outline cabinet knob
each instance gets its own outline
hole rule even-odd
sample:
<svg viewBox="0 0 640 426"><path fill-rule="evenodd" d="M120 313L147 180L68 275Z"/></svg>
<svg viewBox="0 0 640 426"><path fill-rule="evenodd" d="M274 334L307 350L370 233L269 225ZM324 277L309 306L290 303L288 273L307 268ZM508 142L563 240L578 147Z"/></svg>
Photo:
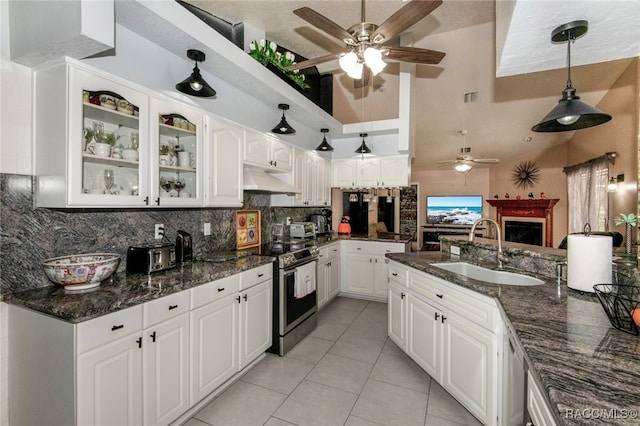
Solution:
<svg viewBox="0 0 640 426"><path fill-rule="evenodd" d="M159 207L160 203L160 197L156 198L155 202L157 206L158 205Z"/></svg>
<svg viewBox="0 0 640 426"><path fill-rule="evenodd" d="M147 195L144 199L144 201L145 205L149 205L149 198Z"/></svg>
<svg viewBox="0 0 640 426"><path fill-rule="evenodd" d="M124 325L122 324L118 325L116 325L112 326L111 331L114 331L124 328Z"/></svg>
<svg viewBox="0 0 640 426"><path fill-rule="evenodd" d="M178 305L170 305L168 309L168 310L172 310L178 308Z"/></svg>
<svg viewBox="0 0 640 426"><path fill-rule="evenodd" d="M404 299L405 295L405 293L401 292L401 299Z"/></svg>
<svg viewBox="0 0 640 426"><path fill-rule="evenodd" d="M243 294L243 298L246 302L248 298L247 294L246 293L244 296Z"/></svg>
<svg viewBox="0 0 640 426"><path fill-rule="evenodd" d="M399 276L398 275L398 274L394 272L394 273L391 274L395 277Z"/></svg>
<svg viewBox="0 0 640 426"><path fill-rule="evenodd" d="M443 294L436 294L437 297L441 299L443 299Z"/></svg>
<svg viewBox="0 0 640 426"><path fill-rule="evenodd" d="M150 336L152 340L152 342L155 342L156 340L156 332L154 331Z"/></svg>
<svg viewBox="0 0 640 426"><path fill-rule="evenodd" d="M262 273L258 274L258 276L259 278L263 276L264 274L265 273Z"/></svg>
<svg viewBox="0 0 640 426"><path fill-rule="evenodd" d="M446 318L443 314L441 317L441 322L444 324Z"/></svg>
<svg viewBox="0 0 640 426"><path fill-rule="evenodd" d="M439 313L436 312L434 315L434 319L437 320L438 320L439 316Z"/></svg>
<svg viewBox="0 0 640 426"><path fill-rule="evenodd" d="M142 346L142 337L139 337L136 341L137 345L138 343L138 348L141 348Z"/></svg>
<svg viewBox="0 0 640 426"><path fill-rule="evenodd" d="M241 297L239 296L237 296L236 299L238 302L239 303L241 303Z"/></svg>
<svg viewBox="0 0 640 426"><path fill-rule="evenodd" d="M220 292L224 291L226 289L224 288L218 288L217 291Z"/></svg>

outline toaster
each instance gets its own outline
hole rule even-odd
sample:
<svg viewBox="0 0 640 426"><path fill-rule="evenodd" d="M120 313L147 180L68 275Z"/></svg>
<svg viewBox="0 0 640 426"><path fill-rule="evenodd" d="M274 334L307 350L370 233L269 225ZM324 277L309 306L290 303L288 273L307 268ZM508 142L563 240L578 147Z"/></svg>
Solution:
<svg viewBox="0 0 640 426"><path fill-rule="evenodd" d="M176 266L176 254L175 245L168 243L155 244L136 246L130 246L127 251L126 262L126 272L131 274L140 273L148 274L173 268Z"/></svg>
<svg viewBox="0 0 640 426"><path fill-rule="evenodd" d="M316 234L316 230L314 222L294 222L290 224L289 233L291 238L315 238Z"/></svg>

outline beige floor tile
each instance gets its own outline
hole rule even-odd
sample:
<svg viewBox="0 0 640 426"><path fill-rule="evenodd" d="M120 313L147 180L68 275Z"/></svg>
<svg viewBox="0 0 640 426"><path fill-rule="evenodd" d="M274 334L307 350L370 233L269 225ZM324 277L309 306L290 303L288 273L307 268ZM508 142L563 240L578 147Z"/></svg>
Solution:
<svg viewBox="0 0 640 426"><path fill-rule="evenodd" d="M314 367L313 363L308 362L293 358L281 357L277 355L269 354L266 358L259 363L240 379L240 380L270 389L287 395L291 393Z"/></svg>
<svg viewBox="0 0 640 426"><path fill-rule="evenodd" d="M349 325L357 318L360 313L360 311L355 310L342 307L339 305L331 304L321 310L318 314L318 323L328 322L332 322L336 323Z"/></svg>
<svg viewBox="0 0 640 426"><path fill-rule="evenodd" d="M345 331L349 326L348 324L342 324L330 322L325 322L317 324L319 325L308 335L317 338L335 342Z"/></svg>
<svg viewBox="0 0 640 426"><path fill-rule="evenodd" d="M464 424L459 423L446 419L434 416L427 414L426 423L425 421L425 426L461 426Z"/></svg>
<svg viewBox="0 0 640 426"><path fill-rule="evenodd" d="M388 327L386 321L382 322L360 320L358 317L345 332L350 338L361 337L375 340L386 341L388 334Z"/></svg>
<svg viewBox="0 0 640 426"><path fill-rule="evenodd" d="M293 424L277 418L276 417L272 417L263 425L266 426L297 426Z"/></svg>
<svg viewBox="0 0 640 426"><path fill-rule="evenodd" d="M181 426L210 426L210 424L208 423L206 423L194 418L191 418L185 423Z"/></svg>
<svg viewBox="0 0 640 426"><path fill-rule="evenodd" d="M353 415L374 422L380 423L386 425L402 425L406 426L415 425L423 426L425 421L427 402L427 395L409 389L386 383L370 379L368 380L351 413Z"/></svg>
<svg viewBox="0 0 640 426"><path fill-rule="evenodd" d="M274 413L274 417L302 426L310 425L327 426L338 426L344 424L356 400L357 395L349 392L344 391L320 384L305 380L299 386Z"/></svg>
<svg viewBox="0 0 640 426"><path fill-rule="evenodd" d="M307 376L305 380L308 380L337 388L342 390L359 394L371 371L374 364L330 354L326 354Z"/></svg>
<svg viewBox="0 0 640 426"><path fill-rule="evenodd" d="M338 306L342 308L354 310L359 312L363 310L364 308L369 302L365 300L358 299L347 297L337 297L331 302L331 306L332 305Z"/></svg>
<svg viewBox="0 0 640 426"><path fill-rule="evenodd" d="M380 426L383 424L370 421L356 416L350 415L345 423L345 426Z"/></svg>
<svg viewBox="0 0 640 426"><path fill-rule="evenodd" d="M458 402L438 384L433 380L429 395L427 413L429 417L446 419L459 424L468 425L481 425L481 423L473 416ZM437 425L437 423L432 424Z"/></svg>
<svg viewBox="0 0 640 426"><path fill-rule="evenodd" d="M400 386L427 394L429 393L431 378L412 360L406 356L400 356L382 353L378 359L371 373L371 379L373 379Z"/></svg>
<svg viewBox="0 0 640 426"><path fill-rule="evenodd" d="M382 350L382 354L383 353L400 356L407 356L392 340L388 339L387 339L384 346Z"/></svg>
<svg viewBox="0 0 640 426"><path fill-rule="evenodd" d="M351 337L342 335L329 350L329 353L349 358L368 362L375 363L379 356L385 343L383 341L363 338L359 337Z"/></svg>
<svg viewBox="0 0 640 426"><path fill-rule="evenodd" d="M198 420L214 425L227 426L237 425L241 426L252 425L263 425L286 398L284 394L242 381L238 381L194 416Z"/></svg>
<svg viewBox="0 0 640 426"><path fill-rule="evenodd" d="M315 364L321 359L334 344L331 340L319 339L311 336L307 336L285 355L288 357L297 359Z"/></svg>

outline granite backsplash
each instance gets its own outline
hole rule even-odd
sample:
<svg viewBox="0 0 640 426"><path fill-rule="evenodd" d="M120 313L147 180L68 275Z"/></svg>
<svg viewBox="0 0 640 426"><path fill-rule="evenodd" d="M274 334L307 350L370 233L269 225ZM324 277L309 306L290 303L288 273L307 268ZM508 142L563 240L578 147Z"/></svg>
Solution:
<svg viewBox="0 0 640 426"><path fill-rule="evenodd" d="M44 259L70 254L100 252L114 252L123 256L118 270L124 271L126 251L130 245L153 242L154 225L159 222L165 225L165 232L171 242L175 241L177 229L184 230L192 235L196 259L204 253L235 250L235 208L145 209L58 209L34 208L34 192L37 177L27 175L0 174L0 297L13 292L50 285L43 272L41 263ZM319 208L292 208L270 207L270 194L245 192L243 209L261 210L263 242L268 240L272 223L284 223L287 217L297 220L306 220L310 214L317 212ZM203 223L211 223L211 235L203 236Z"/></svg>

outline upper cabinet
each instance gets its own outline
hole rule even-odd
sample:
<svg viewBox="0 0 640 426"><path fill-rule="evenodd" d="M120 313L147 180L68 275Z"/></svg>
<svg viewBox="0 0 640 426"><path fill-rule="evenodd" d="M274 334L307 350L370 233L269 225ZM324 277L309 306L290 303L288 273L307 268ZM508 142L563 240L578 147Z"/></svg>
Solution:
<svg viewBox="0 0 640 426"><path fill-rule="evenodd" d="M271 200L272 206L297 206L301 207L322 206L328 206L331 204L330 181L330 174L331 162L312 151L307 151L297 148L293 148L294 158L294 164L291 181L294 188L299 192L292 195L284 194L280 194L272 195Z"/></svg>
<svg viewBox="0 0 640 426"><path fill-rule="evenodd" d="M206 146L207 170L205 198L205 206L232 206L241 207L243 203L243 151L245 130L241 127L226 121L210 118L210 135L209 142Z"/></svg>
<svg viewBox="0 0 640 426"><path fill-rule="evenodd" d="M245 135L244 154L244 163L276 172L291 172L293 168L294 158L293 147L284 143L277 139L268 135L247 130Z"/></svg>
<svg viewBox="0 0 640 426"><path fill-rule="evenodd" d="M357 188L394 187L407 186L409 183L409 160L408 156L390 156L388 157L368 157L352 159L338 159L332 161L332 186L344 188Z"/></svg>

